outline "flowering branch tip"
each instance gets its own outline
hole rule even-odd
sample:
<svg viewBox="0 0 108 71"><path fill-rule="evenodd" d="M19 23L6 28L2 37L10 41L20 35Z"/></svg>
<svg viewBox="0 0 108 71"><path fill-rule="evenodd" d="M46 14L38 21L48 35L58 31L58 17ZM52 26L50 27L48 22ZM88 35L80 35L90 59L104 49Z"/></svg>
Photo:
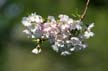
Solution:
<svg viewBox="0 0 108 71"><path fill-rule="evenodd" d="M51 44L52 49L57 52L60 52L62 56L71 55L72 53L72 52L81 50L87 47L87 44L85 44L85 40L90 38L94 36L94 33L90 30L94 27L94 23L93 23L88 26L85 25L82 20L83 20L86 14L88 6L90 0L87 0L87 1L84 11L79 20L75 20L67 15L61 14L59 15L57 20L52 16L48 16L48 17L45 21L42 16L38 15L35 13L33 13L27 17L25 17L22 19L22 23L26 29L23 31L28 37L33 39L33 41L36 41L38 45L37 45L35 49L32 50L32 53L37 54L38 54L42 51L40 47L42 47L39 45L43 43L41 42L48 41L50 45Z"/></svg>

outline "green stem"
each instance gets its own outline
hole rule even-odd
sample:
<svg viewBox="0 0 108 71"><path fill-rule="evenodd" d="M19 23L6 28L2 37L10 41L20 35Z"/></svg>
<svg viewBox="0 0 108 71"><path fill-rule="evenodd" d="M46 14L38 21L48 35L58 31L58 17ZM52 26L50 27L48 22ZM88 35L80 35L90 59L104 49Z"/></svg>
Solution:
<svg viewBox="0 0 108 71"><path fill-rule="evenodd" d="M90 0L87 0L84 11L83 12L81 16L80 17L81 22L83 19L84 19L87 12L88 7Z"/></svg>

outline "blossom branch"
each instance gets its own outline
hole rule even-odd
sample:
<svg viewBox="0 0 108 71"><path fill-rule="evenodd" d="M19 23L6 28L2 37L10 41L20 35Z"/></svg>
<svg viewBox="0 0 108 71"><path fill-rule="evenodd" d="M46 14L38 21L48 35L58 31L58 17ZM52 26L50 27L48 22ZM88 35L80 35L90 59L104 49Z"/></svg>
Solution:
<svg viewBox="0 0 108 71"><path fill-rule="evenodd" d="M80 20L83 20L84 19L87 12L88 7L90 0L87 0L84 11L83 12L81 16L80 15Z"/></svg>
<svg viewBox="0 0 108 71"><path fill-rule="evenodd" d="M43 17L35 13L33 13L27 17L25 17L22 19L22 23L25 28L23 32L29 37L33 39L33 41L36 41L37 45L32 51L32 53L37 54L38 54L42 51L41 49L41 45L43 41L48 41L54 51L59 52L64 56L72 54L73 51L78 51L87 47L87 46L84 42L85 39L89 39L89 38L94 36L94 34L91 30L94 26L94 24L93 23L87 26L81 21L83 20L86 13L89 2L89 0L88 0L84 11L80 19L81 20L75 20L70 17L67 15L61 14L59 15L57 20L52 16L48 16L48 18L44 21Z"/></svg>

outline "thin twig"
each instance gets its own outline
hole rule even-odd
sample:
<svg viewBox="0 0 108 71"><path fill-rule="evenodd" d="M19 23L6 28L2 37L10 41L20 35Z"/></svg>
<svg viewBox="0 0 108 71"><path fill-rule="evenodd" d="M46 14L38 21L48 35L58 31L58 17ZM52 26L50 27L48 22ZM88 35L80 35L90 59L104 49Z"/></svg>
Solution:
<svg viewBox="0 0 108 71"><path fill-rule="evenodd" d="M87 12L88 7L90 0L87 0L84 11L83 12L81 16L80 17L81 22L83 19L84 19Z"/></svg>

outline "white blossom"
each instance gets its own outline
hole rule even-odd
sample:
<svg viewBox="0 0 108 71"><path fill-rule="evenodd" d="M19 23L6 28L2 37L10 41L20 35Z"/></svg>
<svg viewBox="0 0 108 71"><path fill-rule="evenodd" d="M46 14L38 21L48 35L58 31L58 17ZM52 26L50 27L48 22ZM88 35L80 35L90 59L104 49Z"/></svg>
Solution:
<svg viewBox="0 0 108 71"><path fill-rule="evenodd" d="M32 53L37 54L41 53L42 50L40 49L34 48L32 51Z"/></svg>
<svg viewBox="0 0 108 71"><path fill-rule="evenodd" d="M70 43L71 41L70 40L66 40L66 43Z"/></svg>
<svg viewBox="0 0 108 71"><path fill-rule="evenodd" d="M70 47L70 51L74 51L75 49L75 47L71 48Z"/></svg>
<svg viewBox="0 0 108 71"><path fill-rule="evenodd" d="M59 47L64 47L64 44L63 44Z"/></svg>
<svg viewBox="0 0 108 71"><path fill-rule="evenodd" d="M52 45L53 50L57 52L59 51L59 49L56 45Z"/></svg>
<svg viewBox="0 0 108 71"><path fill-rule="evenodd" d="M61 55L65 56L68 55L72 54L68 51L65 51L61 52Z"/></svg>
<svg viewBox="0 0 108 71"><path fill-rule="evenodd" d="M84 33L84 37L87 39L94 36L94 33L93 32L85 31Z"/></svg>
<svg viewBox="0 0 108 71"><path fill-rule="evenodd" d="M26 17L24 17L22 21L22 24L25 26L31 26L32 25L28 18Z"/></svg>
<svg viewBox="0 0 108 71"><path fill-rule="evenodd" d="M69 20L69 16L61 14L59 16L61 22L67 22Z"/></svg>
<svg viewBox="0 0 108 71"><path fill-rule="evenodd" d="M67 24L73 24L73 22L74 22L72 18L69 18L67 22L69 23Z"/></svg>
<svg viewBox="0 0 108 71"><path fill-rule="evenodd" d="M87 29L87 31L92 31L90 30L94 27L94 23L93 23L89 25Z"/></svg>
<svg viewBox="0 0 108 71"><path fill-rule="evenodd" d="M82 28L80 24L77 24L76 27L78 30L81 30Z"/></svg>
<svg viewBox="0 0 108 71"><path fill-rule="evenodd" d="M31 22L42 23L43 22L43 18L39 15L35 14L37 13L33 13L28 17Z"/></svg>
<svg viewBox="0 0 108 71"><path fill-rule="evenodd" d="M54 17L52 16L48 16L48 21L53 22L51 23L56 23L56 21Z"/></svg>

